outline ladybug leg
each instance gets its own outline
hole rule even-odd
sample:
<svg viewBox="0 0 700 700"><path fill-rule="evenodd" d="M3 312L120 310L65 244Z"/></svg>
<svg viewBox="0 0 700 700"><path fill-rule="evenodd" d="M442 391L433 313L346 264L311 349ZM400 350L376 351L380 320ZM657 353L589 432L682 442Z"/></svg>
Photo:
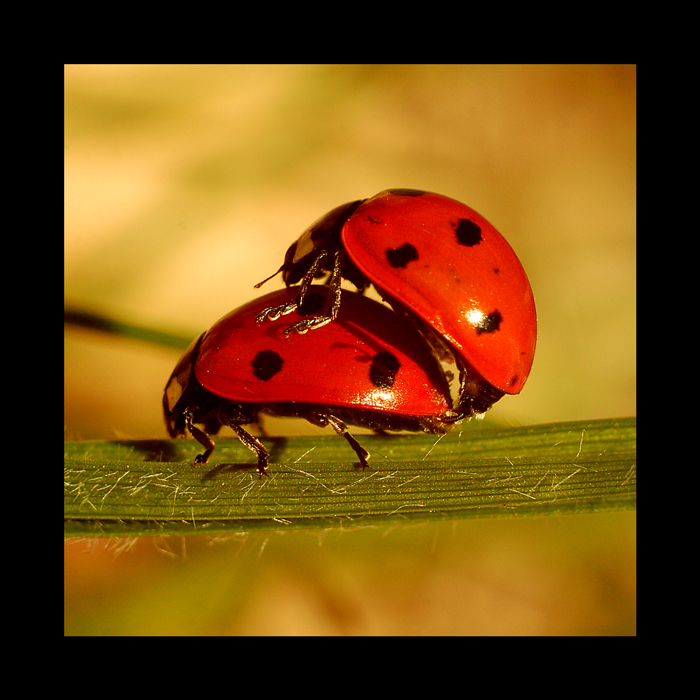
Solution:
<svg viewBox="0 0 700 700"><path fill-rule="evenodd" d="M318 269L323 261L328 257L327 251L321 250L303 277L299 294L297 298L298 306L302 306L306 297L308 291L316 276Z"/></svg>
<svg viewBox="0 0 700 700"><path fill-rule="evenodd" d="M241 442L257 456L258 460L257 466L261 479L263 475L269 476L266 468L269 464L269 454L263 444L255 437L242 428L242 427L232 420L228 421L224 420L225 424L232 429Z"/></svg>
<svg viewBox="0 0 700 700"><path fill-rule="evenodd" d="M185 413L185 423L187 428L191 434L205 449L204 453L196 456L194 462L195 466L206 464L211 456L215 448L215 443L209 435L194 425L192 413L190 410Z"/></svg>
<svg viewBox="0 0 700 700"><path fill-rule="evenodd" d="M310 330L319 328L335 320L337 316L341 301L341 251L335 251L333 269L327 283L331 290L331 300L328 314L309 317L285 329L284 334L286 338L294 331L300 334L304 334ZM317 268L320 261L328 255L324 250L316 260L303 280L298 300L299 306L302 306L307 292L313 280L313 274Z"/></svg>
<svg viewBox="0 0 700 700"><path fill-rule="evenodd" d="M370 453L359 443L355 437L350 434L345 423L334 416L327 414L312 412L305 416L309 421L321 427L325 427L329 425L340 435L345 438L357 455L364 471L369 466L368 461L370 457Z"/></svg>
<svg viewBox="0 0 700 700"><path fill-rule="evenodd" d="M295 311L298 306L298 301L294 301L277 307L271 307L264 309L261 313L256 316L256 322L260 323L268 319L272 321L276 320L281 316Z"/></svg>
<svg viewBox="0 0 700 700"><path fill-rule="evenodd" d="M269 464L269 455L265 447L258 439L251 435L241 427L232 419L227 419L222 416L221 420L232 429L241 442L253 452L255 453L258 459L258 464L257 466L261 479L263 474L269 476L266 468ZM205 449L205 453L195 456L194 465L198 466L206 464L209 460L215 448L215 443L209 435L195 425L194 426L192 411L185 412L185 423L187 428L191 434Z"/></svg>
<svg viewBox="0 0 700 700"><path fill-rule="evenodd" d="M274 321L283 315L293 312L302 304L310 286L321 263L326 259L327 255L326 251L321 251L305 274L300 287L300 291L297 297L294 301L275 307L270 307L265 309L256 316L256 322L260 323L267 319ZM268 280L265 280L255 287L257 287ZM284 269L284 265L279 271Z"/></svg>

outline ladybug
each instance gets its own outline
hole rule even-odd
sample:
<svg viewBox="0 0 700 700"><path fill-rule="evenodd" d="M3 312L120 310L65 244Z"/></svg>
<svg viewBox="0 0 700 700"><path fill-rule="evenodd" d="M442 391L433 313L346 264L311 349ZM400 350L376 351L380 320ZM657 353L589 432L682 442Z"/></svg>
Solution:
<svg viewBox="0 0 700 700"><path fill-rule="evenodd" d="M296 289L283 289L254 300L229 313L192 343L176 366L166 386L163 401L166 426L171 438L190 433L206 450L195 458L195 466L207 463L216 446L211 438L224 424L230 427L245 446L257 455L259 475L265 474L270 458L263 444L241 426L258 423L260 414L301 417L318 426L330 426L347 440L365 469L370 455L348 431L346 422L376 430L404 430L443 434L462 417L452 410L449 385L440 364L416 330L402 321L386 306L361 295L343 289L335 322L291 343L285 336L286 321L280 320L261 326L255 319L265 308L290 304L296 296ZM303 304L289 314L296 324L319 313L333 294L328 287L318 285L307 287Z"/></svg>
<svg viewBox="0 0 700 700"><path fill-rule="evenodd" d="M466 416L480 415L505 394L519 394L532 367L536 341L536 313L533 294L525 271L509 243L486 219L469 207L453 199L438 194L412 189L393 189L337 207L308 228L288 250L280 271L287 287L301 282L298 295L289 303L272 306L258 316L259 323L292 312L304 299L314 278L330 273L327 282L334 292L324 312L293 323L285 332L297 331L302 334L336 320L341 305L340 278L348 279L361 292L372 283L383 299L417 325L444 355L452 356L460 371L460 400L457 410Z"/></svg>

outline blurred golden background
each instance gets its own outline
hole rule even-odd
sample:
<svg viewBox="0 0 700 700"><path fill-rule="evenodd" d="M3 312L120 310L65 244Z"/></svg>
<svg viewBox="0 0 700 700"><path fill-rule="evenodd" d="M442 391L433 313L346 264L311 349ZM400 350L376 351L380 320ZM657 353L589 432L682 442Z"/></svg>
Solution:
<svg viewBox="0 0 700 700"><path fill-rule="evenodd" d="M505 425L636 415L636 67L631 65L195 65L65 66L65 301L130 321L195 336L223 315L258 294L253 285L279 268L287 248L311 222L338 204L396 187L427 189L455 198L478 210L507 237L528 272L537 303L539 330L534 368L521 395L500 400L488 417ZM633 512L548 519L436 523L402 528L242 537L219 542L193 536L185 541L67 542L65 550L66 634L629 634L635 631L635 520ZM70 329L65 336L65 438L165 438L160 406L163 388L179 353ZM317 431L306 423L265 421L269 432ZM282 285L278 277L265 290Z"/></svg>

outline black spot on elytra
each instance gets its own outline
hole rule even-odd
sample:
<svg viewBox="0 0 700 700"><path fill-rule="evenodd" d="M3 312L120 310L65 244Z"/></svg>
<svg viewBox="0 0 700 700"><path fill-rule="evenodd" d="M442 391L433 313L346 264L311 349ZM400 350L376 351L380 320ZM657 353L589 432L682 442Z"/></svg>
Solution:
<svg viewBox="0 0 700 700"><path fill-rule="evenodd" d="M302 304L298 309L298 313L303 316L317 315L322 310L325 301L325 297L322 294L313 292L306 295Z"/></svg>
<svg viewBox="0 0 700 700"><path fill-rule="evenodd" d="M460 218L456 223L452 223L453 229L455 230L456 238L458 244L470 247L478 244L482 241L481 228L474 222L469 219Z"/></svg>
<svg viewBox="0 0 700 700"><path fill-rule="evenodd" d="M375 387L384 390L388 390L393 386L400 364L396 356L389 352L385 351L379 353L373 357L369 372L369 376L370 380Z"/></svg>
<svg viewBox="0 0 700 700"><path fill-rule="evenodd" d="M392 189L388 191L393 195L398 196L404 196L415 197L424 195L425 191L403 188L397 189Z"/></svg>
<svg viewBox="0 0 700 700"><path fill-rule="evenodd" d="M397 248L388 248L385 253L387 260L391 267L396 268L405 268L409 263L419 259L418 253L415 247L409 243L405 243Z"/></svg>
<svg viewBox="0 0 700 700"><path fill-rule="evenodd" d="M502 314L497 310L484 317L476 326L477 335L484 333L491 333L499 330L500 324L502 320Z"/></svg>
<svg viewBox="0 0 700 700"><path fill-rule="evenodd" d="M277 353L271 350L265 350L257 353L254 358L251 364L255 377L262 381L268 381L274 377L282 368L284 362L281 356Z"/></svg>

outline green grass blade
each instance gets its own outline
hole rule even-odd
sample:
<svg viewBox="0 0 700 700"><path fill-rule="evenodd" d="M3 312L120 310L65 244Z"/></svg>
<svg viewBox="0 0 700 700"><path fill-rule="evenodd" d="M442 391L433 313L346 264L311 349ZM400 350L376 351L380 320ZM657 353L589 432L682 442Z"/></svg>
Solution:
<svg viewBox="0 0 700 700"><path fill-rule="evenodd" d="M187 348L191 341L196 337L196 333L186 335L165 331L142 325L120 320L102 313L91 311L79 306L64 308L64 325L69 328L80 328L122 338L141 341L153 345L183 350Z"/></svg>
<svg viewBox="0 0 700 700"><path fill-rule="evenodd" d="M200 446L192 440L104 441L67 442L64 446L64 535L68 537L160 535L235 532L265 529L342 526L411 520L507 516L536 516L634 508L636 504L636 418L547 424L518 428L493 428L470 424L439 440L430 435L362 436L360 441L372 454L371 468L364 472L347 459L352 454L345 441L335 435L263 439L271 454L270 478L259 479L252 456L236 439L219 438L212 464L194 468L191 463Z"/></svg>

